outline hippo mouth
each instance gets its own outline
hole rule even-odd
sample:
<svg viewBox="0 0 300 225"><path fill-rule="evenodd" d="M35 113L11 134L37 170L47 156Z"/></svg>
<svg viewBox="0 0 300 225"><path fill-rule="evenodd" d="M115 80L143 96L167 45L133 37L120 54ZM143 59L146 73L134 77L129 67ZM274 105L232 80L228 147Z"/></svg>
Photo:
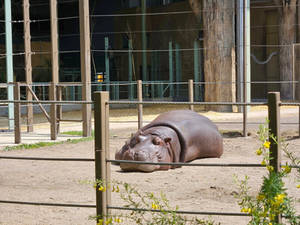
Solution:
<svg viewBox="0 0 300 225"><path fill-rule="evenodd" d="M126 160L142 162L151 162L155 163L159 162L159 158L161 158L156 154L150 154L149 152L145 151L141 151L133 153L132 151L128 151L131 152L123 159ZM122 170L127 171L137 171L148 172L152 172L160 168L160 166L158 165L145 164L125 163L120 163L120 166Z"/></svg>

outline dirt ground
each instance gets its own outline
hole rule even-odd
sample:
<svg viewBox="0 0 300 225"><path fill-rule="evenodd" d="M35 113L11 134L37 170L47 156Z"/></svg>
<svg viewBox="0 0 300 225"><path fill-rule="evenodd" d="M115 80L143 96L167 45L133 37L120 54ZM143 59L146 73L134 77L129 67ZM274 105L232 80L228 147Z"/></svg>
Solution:
<svg viewBox="0 0 300 225"><path fill-rule="evenodd" d="M258 190L262 177L266 174L266 170L262 168L233 168L211 167L184 167L166 171L158 171L151 173L123 173L118 166L111 165L112 180L124 181L135 185L141 190L159 194L161 191L166 194L172 206L178 205L180 210L226 212L241 212L234 196L238 189L233 178L235 174L242 179L247 174L250 178L249 183L252 188L250 193L255 194ZM2 159L0 165L0 200L56 203L79 204L86 204L91 205L95 204L95 189L88 182L94 180L94 162L68 162L8 160ZM89 216L95 215L95 208L72 208L7 204L0 203L0 225L7 225L68 225L95 224L94 220L89 220ZM191 163L260 163L261 159L254 153L259 144L253 127L252 135L245 138L238 135L224 135L224 155L219 159L205 159L197 160ZM6 156L66 157L94 158L94 142L90 141L76 144L63 144L55 146L29 150L0 151L1 155ZM125 128L122 123L113 125L110 134L110 148L111 158L114 159L114 152L122 146L124 142L136 128L132 126ZM212 219L226 225L246 225L249 218L228 216L222 217L213 215ZM285 181L291 195L295 197L297 201L296 206L298 214L300 214L300 194L296 187L294 170L291 177ZM296 151L300 158L300 139L289 138L288 142L290 151ZM112 206L122 206L119 195L112 193ZM289 137L298 135L293 131L287 129ZM219 121L227 121L229 116L219 117ZM237 125L232 124L225 128L231 129ZM111 119L118 120L117 116ZM208 218L206 215L200 218ZM113 213L120 213L113 210ZM293 116L289 118L293 120Z"/></svg>

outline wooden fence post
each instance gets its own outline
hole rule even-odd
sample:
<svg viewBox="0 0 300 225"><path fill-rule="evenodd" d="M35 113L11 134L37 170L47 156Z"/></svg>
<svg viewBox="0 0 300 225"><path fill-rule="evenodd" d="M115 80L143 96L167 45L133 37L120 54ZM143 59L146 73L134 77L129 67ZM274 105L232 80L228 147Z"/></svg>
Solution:
<svg viewBox="0 0 300 225"><path fill-rule="evenodd" d="M280 100L280 93L278 92L269 92L268 95L268 109L269 127L269 131L272 136L276 139L274 140L269 134L269 141L271 142L270 147L270 165L273 166L275 172L279 172L280 170L281 161L280 140L281 142L280 133L280 106L279 108ZM281 216L279 213L276 218L276 222L281 224Z"/></svg>
<svg viewBox="0 0 300 225"><path fill-rule="evenodd" d="M62 106L63 105L59 104L57 106L57 133L61 132L60 131L60 121L62 118ZM62 101L62 88L64 87L60 86L57 86L57 101Z"/></svg>
<svg viewBox="0 0 300 225"><path fill-rule="evenodd" d="M142 104L138 104L138 129L142 128L143 124L143 106ZM143 81L139 80L137 82L137 93L138 101L141 102L143 101L142 82Z"/></svg>
<svg viewBox="0 0 300 225"><path fill-rule="evenodd" d="M21 142L21 116L20 107L20 103L15 102L14 105L14 130L15 140L15 144L20 144ZM19 101L20 99L20 85L17 81L17 83L14 83L14 99L15 101Z"/></svg>
<svg viewBox="0 0 300 225"><path fill-rule="evenodd" d="M105 222L105 216L109 214L107 207L111 201L110 178L110 163L107 163L106 160L109 156L109 107L108 103L109 99L109 92L100 92L96 91L98 92L94 92L94 116L95 138L95 175L96 181L102 181L105 183L102 185L106 187L106 191L99 190L99 184L96 188L96 210L97 216L103 216Z"/></svg>
<svg viewBox="0 0 300 225"><path fill-rule="evenodd" d="M190 79L188 82L189 98L189 102L192 103L194 102L194 93L193 84L193 80ZM194 111L194 105L191 104L189 107L190 110Z"/></svg>
<svg viewBox="0 0 300 225"><path fill-rule="evenodd" d="M56 104L54 103L52 103L50 107L50 124L51 136L51 140L56 140L57 138L57 117ZM56 101L56 85L55 83L51 83L49 89L50 98L52 101Z"/></svg>

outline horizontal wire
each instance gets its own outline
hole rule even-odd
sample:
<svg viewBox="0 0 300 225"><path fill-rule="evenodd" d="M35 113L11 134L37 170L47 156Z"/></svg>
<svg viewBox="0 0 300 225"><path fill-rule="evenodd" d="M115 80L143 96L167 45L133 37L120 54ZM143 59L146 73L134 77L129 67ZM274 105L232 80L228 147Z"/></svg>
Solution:
<svg viewBox="0 0 300 225"><path fill-rule="evenodd" d="M9 159L18 160L22 160L45 161L73 161L90 162L94 162L95 160L96 159L82 158L54 158L38 157L24 157L8 156L0 156L0 159Z"/></svg>
<svg viewBox="0 0 300 225"><path fill-rule="evenodd" d="M64 207L68 207L85 208L96 208L96 205L90 205L78 204L74 204L56 203L52 203L36 202L18 201L12 201L4 200L0 200L0 205L1 203L8 204L13 204L28 205L45 206L49 206Z"/></svg>

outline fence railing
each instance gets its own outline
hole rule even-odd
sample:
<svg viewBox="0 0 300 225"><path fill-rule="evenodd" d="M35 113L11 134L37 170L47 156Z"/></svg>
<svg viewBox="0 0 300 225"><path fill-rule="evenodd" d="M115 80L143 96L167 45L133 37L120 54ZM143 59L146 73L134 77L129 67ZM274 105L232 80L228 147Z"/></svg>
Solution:
<svg viewBox="0 0 300 225"><path fill-rule="evenodd" d="M72 86L81 87L82 83L60 83L56 85L50 84L47 87L49 91L56 92L56 100L41 100L36 96L33 88L29 88L27 84L18 83L14 83L14 101L4 100L0 100L0 105L11 103L14 103L14 117L15 143L21 143L21 125L20 121L21 113L20 106L32 107L32 104L39 105L42 111L45 115L50 124L50 136L52 140L56 140L60 125L60 122L79 122L87 124L86 117L80 120L66 119L62 117L62 105L79 105L92 104L92 101L82 101L78 100L72 101L67 100L63 101L63 97L62 88ZM144 92L145 86L150 82L143 82L139 79L136 83L136 98L133 100L122 100L114 101L108 100L115 105L137 105L138 115L138 127L140 128L143 124L143 105L150 105L164 104L173 105L186 105L189 109L194 110L194 106L200 105L203 106L238 106L242 107L243 118L242 122L243 126L243 136L247 136L248 130L248 113L247 106L257 106L266 105L266 102L202 102L196 101L195 94L195 83L193 80L189 80L187 84L187 92L188 96L186 97L187 101L173 101L173 99L168 98L167 100L155 99L148 101L148 99L144 97ZM21 100L21 86L26 86L28 90L34 97L35 101L29 101ZM293 106L300 106L300 103L283 103L280 105ZM50 105L50 112L49 115L42 105ZM34 125L27 123L27 132L29 127ZM26 118L28 122L33 120L33 119ZM300 134L300 122L298 128ZM85 133L92 133L90 131ZM31 116L27 114L27 117ZM300 119L300 112L299 117Z"/></svg>
<svg viewBox="0 0 300 225"><path fill-rule="evenodd" d="M162 163L142 162L119 160L112 160L109 156L109 105L118 104L134 104L138 105L147 104L170 104L189 105L206 104L204 103L178 102L145 102L139 101L131 102L109 101L109 92L94 92L94 102L86 102L88 101L77 102L77 104L90 104L94 103L95 115L95 155L94 159L82 158L50 158L30 157L0 156L0 159L13 160L33 160L56 161L72 161L95 162L95 180L105 180L106 184L110 182L111 171L110 166L111 163L122 162L138 164L168 165L179 166L223 167L264 167L260 164L217 163L206 164L208 163ZM130 208L111 205L111 192L109 188L104 193L96 188L96 204L94 205L75 204L53 203L0 200L0 203L7 204L15 204L47 206L75 207L96 208L97 215L109 215L111 210L131 210L159 212L159 210L144 209L136 208ZM280 120L280 106L289 105L300 105L299 103L280 103L279 93L268 93L268 103L258 103L258 105L268 105L268 115L270 123L269 127L272 133L280 140L280 132L279 128ZM275 171L279 171L281 164L281 154L278 143L274 139L270 138L269 139L271 143L270 150L270 164L273 165ZM204 211L200 212L192 211L178 211L177 213L185 214L204 215L235 216L250 216L243 213L229 212L208 212ZM218 105L220 104L243 105L257 105L257 103L208 103ZM74 102L66 101L47 101L47 103L64 104L74 104ZM28 101L17 100L13 103L18 107L20 103L24 102L28 103ZM34 100L29 103L36 103ZM277 215L279 219L282 215ZM295 168L300 168L296 166L292 166Z"/></svg>
<svg viewBox="0 0 300 225"><path fill-rule="evenodd" d="M114 104L119 104L122 102L117 102L109 101L109 96L108 92L94 92L95 108L95 158L96 180L104 180L108 185L111 181L110 176L110 163L119 163L121 162L126 163L141 164L183 166L210 166L233 167L260 167L263 165L255 164L204 164L174 163L161 163L145 162L122 160L113 160L109 159L109 140L108 142L109 134L109 105ZM277 137L277 140L280 140L280 106L286 105L280 102L280 96L278 92L270 92L268 95L268 102L258 104L260 105L268 105L268 116L270 133ZM96 189L96 207L97 215L102 215L105 219L105 215L111 215L110 210L114 209L121 210L148 211L160 211L158 210L136 208L130 208L111 205L111 191L108 187L106 192L102 192ZM279 172L281 165L281 153L278 142L272 138L269 138L270 143L270 163L273 167L275 172ZM242 216L246 214L230 212L200 212L182 211L180 213L205 215ZM155 102L138 102L123 102L123 104L179 104L184 105L194 104L196 103ZM209 103L219 105L219 104L244 105L253 105L256 103ZM281 220L281 215L277 215L280 222ZM300 105L296 103L292 105Z"/></svg>

